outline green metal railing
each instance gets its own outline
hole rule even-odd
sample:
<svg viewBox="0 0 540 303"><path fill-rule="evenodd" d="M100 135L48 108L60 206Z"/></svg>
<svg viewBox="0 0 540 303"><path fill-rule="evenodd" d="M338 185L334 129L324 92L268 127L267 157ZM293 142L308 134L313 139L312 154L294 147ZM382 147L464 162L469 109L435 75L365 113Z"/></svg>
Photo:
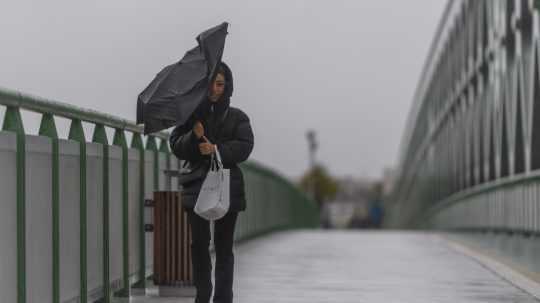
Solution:
<svg viewBox="0 0 540 303"><path fill-rule="evenodd" d="M540 38L537 34L540 25L534 19L540 12L539 1L492 1L486 0L470 1L454 0L447 3L416 91L402 143L400 159L396 174L394 190L386 200L387 214L385 221L387 227L421 228L512 233L526 236L540 234L539 190L540 156L540 87L539 82Z"/></svg>
<svg viewBox="0 0 540 303"><path fill-rule="evenodd" d="M59 164L58 137L54 117L70 118L71 122L68 139L78 141L80 145L80 253L81 284L80 291L80 302L86 302L87 287L86 274L87 267L86 244L86 140L82 126L82 122L88 122L94 124L94 130L92 142L103 144L103 172L109 171L108 151L109 147L105 127L110 127L115 130L114 145L120 146L123 151L123 170L124 176L122 192L122 199L124 204L123 233L127 233L128 220L127 211L127 145L124 132L129 131L133 133L132 146L142 151L142 127L125 120L109 115L31 96L12 91L0 90L0 104L7 107L4 120L3 130L16 132L17 136L17 187L18 257L18 302L26 302L25 235L25 133L20 111L23 109L43 114L39 134L52 139L52 179L53 189L52 205L53 229L52 233L53 249L53 302L60 302L59 285L59 200ZM104 297L109 298L111 294L109 276L109 192L109 173L103 173L103 180L103 266ZM155 143L155 137L161 139L165 144L169 135L163 132L149 136L147 148L152 150ZM139 274L139 286L144 287L145 275L145 259L141 258L141 270ZM127 293L129 279L126 264L124 264L123 293ZM128 237L124 234L124 262L128 261ZM144 214L144 196L143 189L140 196L141 214ZM141 233L140 239L141 245L140 250L144 250L144 233ZM141 179L144 180L144 165L141 165ZM139 220L144 232L144 215ZM158 171L157 166L154 171L157 176ZM141 251L140 255L144 256L145 252Z"/></svg>
<svg viewBox="0 0 540 303"><path fill-rule="evenodd" d="M540 186L540 172L535 172L498 179L489 183L483 184L455 194L442 201L425 212L412 219L410 225L421 228L464 230L491 231L501 231L506 233L527 234L536 233L540 227L537 206L537 193Z"/></svg>
<svg viewBox="0 0 540 303"><path fill-rule="evenodd" d="M248 204L245 215L239 217L238 227L238 231L235 235L235 240L243 240L276 230L298 228L312 228L320 226L319 217L319 210L317 204L301 191L285 179L270 169L253 162L248 162L241 165L243 171L246 179L246 185Z"/></svg>
<svg viewBox="0 0 540 303"><path fill-rule="evenodd" d="M0 90L0 105L4 105L6 109L2 130L16 133L16 147L17 259L17 284L16 295L18 303L27 303L27 275L26 245L27 241L26 196L28 190L26 182L26 136L20 110L34 111L42 115L39 136L51 139L51 206L52 228L51 232L52 250L52 297L49 301L56 303L61 302L60 267L64 263L60 258L60 193L62 185L59 180L61 157L59 147L65 140L59 138L55 121L56 116L71 120L68 139L79 143L79 161L80 181L79 198L80 278L79 301L86 303L89 293L88 284L88 243L87 235L88 231L87 146L93 143L101 144L103 177L101 181L103 209L101 221L102 227L103 281L102 298L103 302L109 302L114 290L110 280L110 220L122 220L122 279L120 289L114 293L119 296L128 296L131 287L144 288L148 276L146 260L145 207L145 199L149 194L144 185L151 181L153 191L160 190L160 175L163 169L174 169L179 167L171 167L171 154L168 148L168 133L162 132L147 136L146 146L143 142L142 127L126 120L109 115L7 90ZM245 174L248 204L246 212L239 216L235 240L243 240L278 229L316 227L319 223L318 209L315 203L284 178L267 168L252 162L240 165ZM138 272L134 278L129 272L129 220L137 220L138 248ZM121 150L121 188L111 188L109 154L112 145ZM130 218L128 213L129 203L129 178L138 179L137 203L139 218ZM129 175L128 150L136 150L138 154L138 176ZM122 217L112 219L108 208L111 203L122 203ZM91 123L94 127L91 143L86 140L82 122ZM114 129L113 143L109 145L105 128ZM111 201L111 191L120 190L121 201ZM152 162L152 176L147 176L145 163ZM132 138L129 148L126 138L126 132L131 132ZM159 162L161 156L165 156L165 167L160 167ZM148 152L153 154L149 159Z"/></svg>

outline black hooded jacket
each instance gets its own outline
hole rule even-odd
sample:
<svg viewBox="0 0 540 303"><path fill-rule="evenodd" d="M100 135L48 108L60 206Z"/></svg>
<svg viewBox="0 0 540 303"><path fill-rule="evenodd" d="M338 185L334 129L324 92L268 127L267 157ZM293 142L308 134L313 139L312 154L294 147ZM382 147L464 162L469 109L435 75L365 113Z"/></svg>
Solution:
<svg viewBox="0 0 540 303"><path fill-rule="evenodd" d="M230 100L233 90L233 79L231 70L225 63L221 63L225 72L225 87L223 96L218 102L213 103L208 99L201 103L192 116L184 125L175 127L170 136L169 141L171 149L178 159L187 160L191 168L203 165L207 171L210 166L210 156L201 155L198 147L199 143L206 142L202 139L197 139L192 129L196 121L201 121L204 128L205 135L211 143L216 144L220 153L224 167L230 170L230 211L242 211L246 209L246 201L243 174L237 164L247 160L254 146L254 138L249 118L242 110L230 106ZM184 184L182 192L182 205L186 208L194 208L204 178Z"/></svg>

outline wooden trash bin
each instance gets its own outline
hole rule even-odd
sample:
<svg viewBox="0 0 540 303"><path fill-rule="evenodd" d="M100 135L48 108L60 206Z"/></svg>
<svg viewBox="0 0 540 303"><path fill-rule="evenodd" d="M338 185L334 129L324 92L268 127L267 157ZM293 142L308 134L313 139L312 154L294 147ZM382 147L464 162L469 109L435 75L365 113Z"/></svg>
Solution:
<svg viewBox="0 0 540 303"><path fill-rule="evenodd" d="M186 212L181 206L181 199L180 192L176 191L158 191L154 193L154 207L153 216L154 222L153 226L154 236L154 284L160 287L160 296L165 288L175 288L193 289L193 271L191 261L191 251L190 247L191 239L191 232ZM176 295L182 295L182 292L176 292ZM188 296L194 295L188 291Z"/></svg>

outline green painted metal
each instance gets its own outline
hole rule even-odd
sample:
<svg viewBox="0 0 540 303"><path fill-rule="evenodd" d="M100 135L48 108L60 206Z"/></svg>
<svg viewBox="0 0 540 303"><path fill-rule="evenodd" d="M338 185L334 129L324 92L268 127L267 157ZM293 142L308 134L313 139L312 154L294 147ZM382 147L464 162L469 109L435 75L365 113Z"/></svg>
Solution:
<svg viewBox="0 0 540 303"><path fill-rule="evenodd" d="M245 176L248 204L245 214L242 214L239 226L239 232L235 236L235 241L242 241L266 234L273 231L279 230L299 228L316 228L320 226L320 222L319 209L316 203L298 188L286 179L270 169L254 162L251 161L239 164Z"/></svg>
<svg viewBox="0 0 540 303"><path fill-rule="evenodd" d="M144 207L145 199L145 153L143 141L141 135L137 133L134 133L132 139L131 147L137 149L139 152L139 199L138 203L139 207L139 219L138 217L139 225L139 266L140 266L139 270L138 281L132 286L135 288L140 288L144 289L146 286L146 280L145 273L146 267L145 238L144 217L145 205Z"/></svg>
<svg viewBox="0 0 540 303"><path fill-rule="evenodd" d="M123 288L115 294L120 297L129 297L130 290L129 279L129 217L128 184L128 151L127 142L125 136L125 132L121 129L116 129L113 141L113 145L118 146L122 149L122 226L123 226L122 230L123 238L122 242L123 260Z"/></svg>
<svg viewBox="0 0 540 303"><path fill-rule="evenodd" d="M60 288L59 281L60 277L59 268L60 264L59 237L60 230L59 229L59 146L58 135L53 115L47 113L42 115L42 118L39 131L39 135L51 138L52 142L52 173L51 177L52 189L52 241L53 245L52 258L52 303L60 303Z"/></svg>
<svg viewBox="0 0 540 303"><path fill-rule="evenodd" d="M168 144L168 140L166 139L161 139L159 150L160 152L169 153L170 153L169 147Z"/></svg>
<svg viewBox="0 0 540 303"><path fill-rule="evenodd" d="M5 105L7 109L3 125L3 130L21 131L22 136L18 136L18 152L24 153L24 132L20 115L19 108L47 115L47 119L57 116L73 120L70 130L69 138L81 142L81 265L81 302L86 302L87 282L87 255L86 244L87 239L86 232L87 228L86 187L86 144L81 122L85 121L96 125L92 142L103 143L105 153L108 158L107 140L104 128L105 126L132 132L135 137L143 133L143 127L127 120L97 111L80 108L66 103L57 102L11 90L0 89L0 105ZM19 252L24 252L25 248L24 237L25 224L24 209L24 157L19 155L18 160L19 169L18 178L18 246ZM19 257L18 266L18 294L20 302L24 302L26 282L25 271L25 253L18 253ZM169 135L167 132L152 133L149 148L157 152L155 138L167 139ZM144 218L141 213L141 247L144 248ZM144 174L141 178L143 186L141 190L141 209L144 210ZM108 234L104 230L105 239L104 252L108 252ZM104 161L104 166L107 170L104 176L108 179L108 161ZM155 187L158 183L158 169L154 173ZM141 172L144 172L144 151L142 153ZM104 279L108 281L108 270L104 270ZM104 190L108 191L108 181L104 181ZM108 194L104 193L104 203L108 203ZM105 290L109 294L111 289L107 283ZM40 133L50 133L45 129L40 129ZM48 127L49 123L43 123L41 127ZM143 261L141 271L144 271L145 265ZM106 258L105 269L109 267ZM145 279L140 279L143 286ZM140 257L144 261L144 253Z"/></svg>
<svg viewBox="0 0 540 303"><path fill-rule="evenodd" d="M42 119L40 124L39 135L41 136L45 136L50 138L57 139L58 135L54 117L52 114L46 113L42 115Z"/></svg>
<svg viewBox="0 0 540 303"><path fill-rule="evenodd" d="M412 218L410 226L421 228L427 228L429 220L439 213L453 206L466 202L471 199L494 192L507 190L511 188L523 188L526 186L534 183L540 181L540 171L532 172L523 173L498 179L488 183L480 184L452 195L423 212Z"/></svg>
<svg viewBox="0 0 540 303"><path fill-rule="evenodd" d="M168 144L168 140L164 139L161 139L159 151L165 154L166 158L166 168L164 168L168 170L171 169L171 154L169 150ZM165 190L172 190L170 187L170 181L169 183L165 185Z"/></svg>
<svg viewBox="0 0 540 303"><path fill-rule="evenodd" d="M7 106L3 124L3 130L16 133L17 139L16 165L17 169L17 256L17 303L26 303L26 242L25 244L26 224L25 208L26 201L25 192L26 194L25 169L25 155L26 151L25 146L25 132L21 117L19 107Z"/></svg>
<svg viewBox="0 0 540 303"><path fill-rule="evenodd" d="M15 133L24 135L24 129L20 112L20 108L12 106L8 106L6 109L5 115L3 123L3 130L15 132Z"/></svg>
<svg viewBox="0 0 540 303"><path fill-rule="evenodd" d="M0 104L10 107L16 107L40 113L49 113L54 116L63 117L68 119L85 121L114 128L118 128L137 133L143 133L143 127L132 122L118 117L92 110L85 109L68 104L44 99L39 97L8 90L4 89L0 89ZM164 132L161 132L152 134L153 136L168 139L168 133Z"/></svg>
<svg viewBox="0 0 540 303"><path fill-rule="evenodd" d="M149 150L156 151L158 150L157 141L156 143L156 138L153 136L148 136L146 145L146 149Z"/></svg>
<svg viewBox="0 0 540 303"><path fill-rule="evenodd" d="M146 149L154 152L154 171L153 175L154 185L154 191L158 191L159 189L159 152L156 140L156 138L152 136L149 136L147 140L147 145Z"/></svg>
<svg viewBox="0 0 540 303"><path fill-rule="evenodd" d="M109 242L109 173L109 147L104 124L96 124L95 127L92 141L96 143L102 144L103 152L103 271L104 303L110 303L111 299L110 273Z"/></svg>
<svg viewBox="0 0 540 303"><path fill-rule="evenodd" d="M68 139L79 142L80 157L80 161L79 165L80 169L80 196L79 200L80 206L80 303L87 303L87 289L88 285L87 280L88 271L87 250L87 186L86 182L87 178L86 171L87 173L87 163L86 140L81 120L75 119L71 121L71 124Z"/></svg>
<svg viewBox="0 0 540 303"><path fill-rule="evenodd" d="M156 139L154 136L148 136L146 144L146 149L153 152L153 190L155 191L159 191L159 161L158 163L159 157L159 152Z"/></svg>
<svg viewBox="0 0 540 303"><path fill-rule="evenodd" d="M275 187L287 193L285 196L289 198L284 201L295 201L291 204L280 205L282 214L293 214L290 216L296 218L289 223L291 227L317 227L320 225L319 216L319 208L316 203L297 187L285 178L268 168L252 161L243 163L239 166L245 171L248 171L261 177L266 182L274 185ZM270 197L275 195L276 190L272 190L271 194L267 193L263 195L256 195L259 196L263 196ZM270 203L274 203L275 200Z"/></svg>

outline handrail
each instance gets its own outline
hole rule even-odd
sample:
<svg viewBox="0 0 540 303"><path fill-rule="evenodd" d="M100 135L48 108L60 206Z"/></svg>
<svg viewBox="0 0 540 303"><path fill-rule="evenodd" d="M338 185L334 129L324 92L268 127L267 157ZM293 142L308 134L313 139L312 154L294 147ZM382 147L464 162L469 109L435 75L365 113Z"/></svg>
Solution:
<svg viewBox="0 0 540 303"><path fill-rule="evenodd" d="M136 133L143 133L143 127L125 119L93 110L86 109L61 102L53 101L23 93L2 88L0 91L0 105L11 106L44 114L47 113L57 116L69 119L75 119L96 124L100 124L117 129L127 130ZM169 135L167 132L158 132L150 135L163 139L168 139Z"/></svg>
<svg viewBox="0 0 540 303"><path fill-rule="evenodd" d="M318 206L313 199L312 199L303 191L296 185L278 172L271 168L266 166L261 163L252 160L241 163L241 167L253 170L274 180L289 189L296 192L301 198L314 206Z"/></svg>
<svg viewBox="0 0 540 303"><path fill-rule="evenodd" d="M475 196L506 188L540 180L540 172L526 172L518 175L510 176L492 181L487 183L477 185L477 186L458 192L446 198L433 206L422 215L420 221L424 220L431 217L435 214L451 206L459 203Z"/></svg>

